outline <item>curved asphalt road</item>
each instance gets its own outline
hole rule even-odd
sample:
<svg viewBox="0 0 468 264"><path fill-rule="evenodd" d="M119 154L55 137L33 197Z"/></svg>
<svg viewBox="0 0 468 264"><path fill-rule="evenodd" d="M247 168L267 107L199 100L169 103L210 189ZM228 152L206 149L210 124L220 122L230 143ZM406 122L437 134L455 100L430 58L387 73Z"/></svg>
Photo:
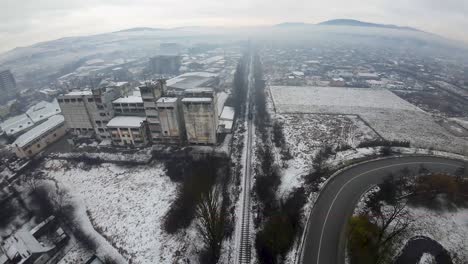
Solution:
<svg viewBox="0 0 468 264"><path fill-rule="evenodd" d="M337 174L329 181L321 192L319 197L311 213L306 232L307 232L302 251L302 263L307 264L340 264L344 263L345 255L346 232L345 228L358 200L365 191L372 186L382 182L385 177L392 173L396 176L403 168L408 167L412 172L417 172L422 165L432 172L444 172L453 173L458 168L464 165L463 161L458 161L445 158L424 156L410 156L406 157L392 158L371 161L357 165Z"/></svg>

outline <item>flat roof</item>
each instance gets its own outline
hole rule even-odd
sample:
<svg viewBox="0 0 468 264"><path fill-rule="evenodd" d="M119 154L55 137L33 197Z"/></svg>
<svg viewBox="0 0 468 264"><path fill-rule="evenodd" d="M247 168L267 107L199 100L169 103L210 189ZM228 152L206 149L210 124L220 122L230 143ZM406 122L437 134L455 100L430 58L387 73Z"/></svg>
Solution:
<svg viewBox="0 0 468 264"><path fill-rule="evenodd" d="M121 127L128 128L137 128L141 127L141 125L146 119L145 117L135 116L117 116L112 119L108 122L107 127L112 127L117 128Z"/></svg>
<svg viewBox="0 0 468 264"><path fill-rule="evenodd" d="M67 96L81 96L92 95L92 92L89 90L84 90L82 91L73 91L66 94L64 95Z"/></svg>
<svg viewBox="0 0 468 264"><path fill-rule="evenodd" d="M61 124L64 123L64 116L62 115L56 115L49 118L49 119L28 131L22 135L18 137L12 145L20 147L23 147L34 140L48 132L52 129Z"/></svg>
<svg viewBox="0 0 468 264"><path fill-rule="evenodd" d="M200 97L193 97L191 98L184 98L183 97L182 102L212 102L212 98Z"/></svg>
<svg viewBox="0 0 468 264"><path fill-rule="evenodd" d="M235 111L233 107L225 106L222 111L221 116L220 114L220 119L228 120L232 120L234 119Z"/></svg>

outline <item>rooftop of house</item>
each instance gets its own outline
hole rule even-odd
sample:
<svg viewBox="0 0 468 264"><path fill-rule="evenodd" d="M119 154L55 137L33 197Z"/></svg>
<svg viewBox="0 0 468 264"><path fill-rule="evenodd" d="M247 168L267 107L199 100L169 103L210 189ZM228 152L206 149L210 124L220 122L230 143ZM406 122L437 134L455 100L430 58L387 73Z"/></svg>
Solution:
<svg viewBox="0 0 468 264"><path fill-rule="evenodd" d="M35 127L18 137L12 144L14 146L23 147L49 131L53 129L64 122L64 116L62 115L56 115L51 117L44 122Z"/></svg>

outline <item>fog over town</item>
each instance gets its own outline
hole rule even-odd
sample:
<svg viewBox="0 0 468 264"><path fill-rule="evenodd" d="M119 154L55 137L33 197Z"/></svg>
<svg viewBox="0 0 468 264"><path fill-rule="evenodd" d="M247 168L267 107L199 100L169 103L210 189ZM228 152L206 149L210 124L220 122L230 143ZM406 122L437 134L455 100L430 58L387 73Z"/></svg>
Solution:
<svg viewBox="0 0 468 264"><path fill-rule="evenodd" d="M136 264L209 263L255 264L343 263L352 264L411 263L468 264L468 32L468 4L461 0L371 1L262 1L120 1L6 0L0 12L0 264L132 263Z"/></svg>

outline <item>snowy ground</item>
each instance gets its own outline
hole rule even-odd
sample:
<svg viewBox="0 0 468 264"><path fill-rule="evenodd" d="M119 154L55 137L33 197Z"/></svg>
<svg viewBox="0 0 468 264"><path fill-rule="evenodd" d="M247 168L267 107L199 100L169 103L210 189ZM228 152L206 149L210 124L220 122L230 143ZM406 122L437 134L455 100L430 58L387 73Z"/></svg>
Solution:
<svg viewBox="0 0 468 264"><path fill-rule="evenodd" d="M290 149L293 159L288 162L287 167L283 173L282 183L279 189L281 194L287 193L294 188L302 185L302 176L310 170L312 164L312 160L318 150L327 145L334 146L345 144L355 147L360 143L367 140L373 140L381 138L377 134L362 121L359 117L351 115L330 115L308 114L277 114L275 119L283 121L284 127L284 132L286 141Z"/></svg>
<svg viewBox="0 0 468 264"><path fill-rule="evenodd" d="M388 140L409 140L416 147L427 148L431 147L450 152L462 153L468 145L466 140L454 136L444 128L435 122L430 115L395 95L389 91L380 89L348 88L318 87L296 87L272 86L270 88L276 111L280 113L303 113L332 114L349 114L358 115L380 135Z"/></svg>
<svg viewBox="0 0 468 264"><path fill-rule="evenodd" d="M173 263L178 260L192 255L194 249L191 245L197 235L189 230L185 233L173 236L166 234L162 229L162 220L175 198L177 187L165 174L163 166L158 163L144 166L128 166L124 167L112 164L103 164L99 166L88 167L83 164L75 164L65 161L52 160L47 162L45 172L59 181L83 199L92 221L103 234L127 259L131 259L133 263L143 264L162 263Z"/></svg>

